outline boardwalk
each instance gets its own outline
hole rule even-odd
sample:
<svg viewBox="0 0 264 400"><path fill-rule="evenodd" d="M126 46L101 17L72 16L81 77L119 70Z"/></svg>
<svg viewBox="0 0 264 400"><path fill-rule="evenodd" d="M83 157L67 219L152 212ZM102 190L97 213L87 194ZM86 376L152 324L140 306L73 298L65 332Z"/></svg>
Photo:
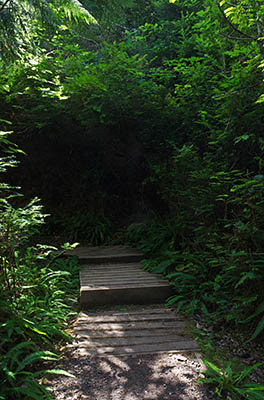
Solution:
<svg viewBox="0 0 264 400"><path fill-rule="evenodd" d="M143 255L139 252L128 247L116 247L81 248L74 250L74 255L78 256L81 267L80 272L80 302L83 310L80 314L74 326L74 332L75 340L71 345L80 356L96 355L101 356L113 354L118 356L138 354L152 354L170 352L195 351L199 348L187 331L186 324L181 315L159 303L163 303L172 293L168 281L162 279L160 275L145 272L139 262Z"/></svg>

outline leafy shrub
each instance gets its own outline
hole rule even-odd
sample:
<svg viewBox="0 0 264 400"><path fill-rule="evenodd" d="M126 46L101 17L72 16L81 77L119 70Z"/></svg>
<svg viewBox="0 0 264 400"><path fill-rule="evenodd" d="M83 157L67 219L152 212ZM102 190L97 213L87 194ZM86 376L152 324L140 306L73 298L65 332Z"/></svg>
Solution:
<svg viewBox="0 0 264 400"><path fill-rule="evenodd" d="M0 286L1 300L0 307L1 311L0 324L1 339L0 344L1 356L0 363L1 367L0 380L0 398L7 399L23 399L35 399L51 398L46 389L38 383L38 379L49 373L68 375L65 371L50 369L44 364L57 360L58 356L54 353L55 349L54 344L62 340L71 340L70 336L65 332L68 326L68 322L75 314L72 308L77 306L79 276L75 260L66 261L48 259L48 254L51 249L42 247L38 248L27 248L24 252L16 251L16 268L15 272L16 282L12 281L12 287L7 290L6 281L1 274Z"/></svg>
<svg viewBox="0 0 264 400"><path fill-rule="evenodd" d="M232 364L229 362L224 368L220 368L208 361L204 359L204 362L207 368L204 372L205 377L199 378L199 382L203 383L207 383L214 387L217 398L223 399L227 399L231 397L234 400L246 399L251 400L259 400L263 399L264 385L258 384L253 383L249 381L249 376L254 369L262 365L259 363L249 367L245 367L239 371L234 370Z"/></svg>
<svg viewBox="0 0 264 400"><path fill-rule="evenodd" d="M201 312L213 323L231 323L246 329L248 333L248 340L254 340L264 333L263 262L263 196L264 184L263 175L236 170L219 169L218 161L207 154L202 157L192 145L179 148L174 145L170 160L162 164L153 166L153 175L150 179L158 184L159 194L168 206L170 215L165 219L153 221L153 223L130 231L127 236L130 242L136 242L138 247L147 252L150 258L144 261L145 268L153 272L164 274L174 287L175 293L169 300L169 304L176 304L178 311L182 309L193 314Z"/></svg>

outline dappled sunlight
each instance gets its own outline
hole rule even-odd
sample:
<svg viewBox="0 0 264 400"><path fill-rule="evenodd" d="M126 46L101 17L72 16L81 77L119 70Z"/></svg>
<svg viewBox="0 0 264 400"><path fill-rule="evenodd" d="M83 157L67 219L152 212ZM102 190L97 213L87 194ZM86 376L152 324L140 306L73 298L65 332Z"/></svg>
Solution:
<svg viewBox="0 0 264 400"><path fill-rule="evenodd" d="M78 360L70 357L64 361L65 366L71 373L75 374L76 379L68 378L62 378L57 388L58 392L56 399L68 399L67 395L78 388L78 392L82 395L81 399L98 400L107 400L111 399L116 400L152 400L173 400L207 400L206 394L204 388L195 383L200 373L201 366L194 356L177 354L164 353L163 354L120 357L111 355L103 357L93 358L81 358ZM54 380L51 386L55 384Z"/></svg>

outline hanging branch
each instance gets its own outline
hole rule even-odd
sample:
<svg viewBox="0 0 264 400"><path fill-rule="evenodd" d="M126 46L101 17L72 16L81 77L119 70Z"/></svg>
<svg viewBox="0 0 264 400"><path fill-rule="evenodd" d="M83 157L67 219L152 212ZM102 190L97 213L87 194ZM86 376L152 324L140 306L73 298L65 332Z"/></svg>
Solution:
<svg viewBox="0 0 264 400"><path fill-rule="evenodd" d="M221 13L224 18L224 19L228 24L228 25L232 27L232 29L239 33L240 34L252 40L257 40L258 38L247 34L241 31L234 25L233 24L227 17L218 0L215 0L216 4L218 7Z"/></svg>
<svg viewBox="0 0 264 400"><path fill-rule="evenodd" d="M2 5L0 9L0 14L9 2L11 0L6 0L3 5Z"/></svg>
<svg viewBox="0 0 264 400"><path fill-rule="evenodd" d="M247 37L235 37L221 33L220 34L221 36L232 40L252 40L251 38Z"/></svg>

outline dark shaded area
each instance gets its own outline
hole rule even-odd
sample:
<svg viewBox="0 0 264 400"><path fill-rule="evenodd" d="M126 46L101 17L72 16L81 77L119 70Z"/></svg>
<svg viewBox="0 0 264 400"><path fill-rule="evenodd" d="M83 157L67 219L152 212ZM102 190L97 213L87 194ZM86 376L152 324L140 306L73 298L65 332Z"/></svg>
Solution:
<svg viewBox="0 0 264 400"><path fill-rule="evenodd" d="M34 132L30 134L21 136L17 135L14 139L27 155L20 155L20 168L9 170L8 179L10 183L21 187L25 195L23 202L37 195L44 205L46 210L54 215L89 213L100 213L118 221L129 215L142 213L149 208L156 207L155 185L144 185L144 180L149 174L144 148L133 132L126 131L119 132L113 127L102 126L94 128L75 127L62 125L57 131L50 132L46 130Z"/></svg>

